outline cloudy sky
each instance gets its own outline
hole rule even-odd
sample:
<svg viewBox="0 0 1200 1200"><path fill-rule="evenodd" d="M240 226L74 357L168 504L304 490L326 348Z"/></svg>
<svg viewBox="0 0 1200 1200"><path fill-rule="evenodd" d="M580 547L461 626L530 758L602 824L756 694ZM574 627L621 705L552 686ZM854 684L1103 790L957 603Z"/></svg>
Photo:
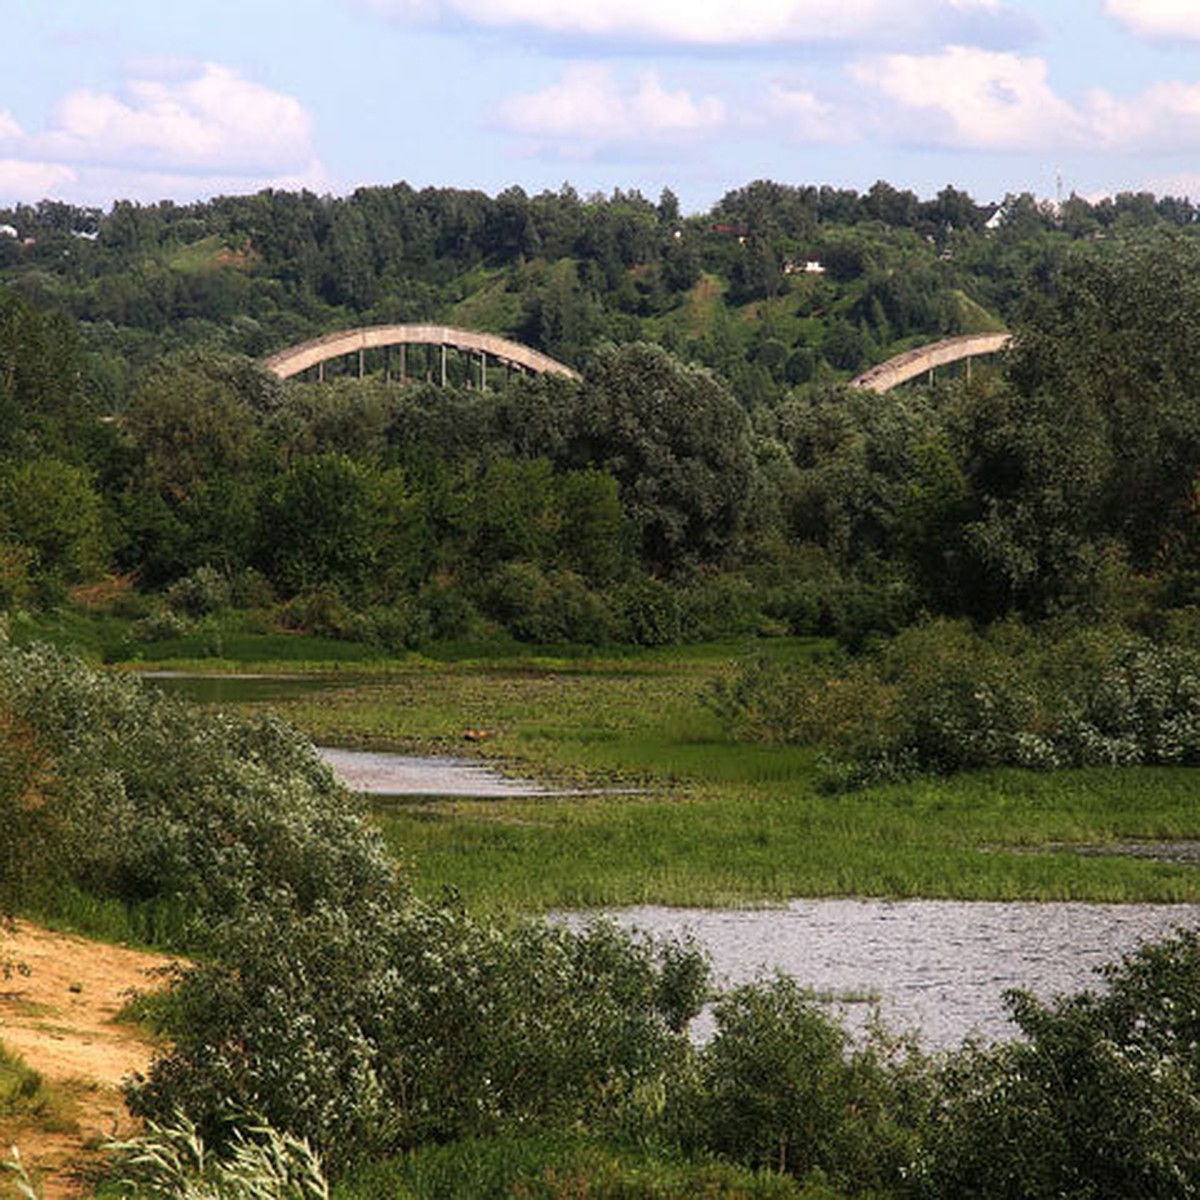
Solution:
<svg viewBox="0 0 1200 1200"><path fill-rule="evenodd" d="M341 194L365 183L475 187L493 194L515 183L532 192L569 182L582 193L636 187L652 198L669 185L690 212L707 208L727 190L759 178L866 188L879 178L929 197L950 183L986 202L1020 190L1051 198L1058 187L1087 196L1141 189L1200 197L1200 0L209 0L195 4L142 0L6 0L0 8L0 207L47 197L107 207L116 199L183 201L271 186Z"/></svg>

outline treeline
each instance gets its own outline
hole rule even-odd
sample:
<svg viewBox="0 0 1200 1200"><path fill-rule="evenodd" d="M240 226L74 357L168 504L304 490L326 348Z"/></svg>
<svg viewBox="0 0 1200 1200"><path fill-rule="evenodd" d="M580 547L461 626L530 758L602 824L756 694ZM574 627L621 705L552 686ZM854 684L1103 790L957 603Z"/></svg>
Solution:
<svg viewBox="0 0 1200 1200"><path fill-rule="evenodd" d="M1064 249L1074 243L1127 238L1153 227L1191 227L1195 212L1188 201L1132 193L1094 203L1073 196L1059 208L1022 195L985 205L949 186L929 201L880 181L867 191L759 182L728 193L707 213L684 216L669 189L653 202L634 191L582 197L569 188L530 196L514 187L494 197L473 191L395 186L362 188L342 199L276 190L191 205L118 203L108 212L50 202L0 211L0 223L18 236L0 236L0 282L40 308L57 307L75 319L91 352L90 383L111 412L121 409L136 381L136 368L186 345L257 357L319 333L349 325L442 320L514 336L581 368L605 341L651 340L722 373L744 404L780 397L789 386L851 373L916 339L997 327L1029 291L1043 289Z"/></svg>
<svg viewBox="0 0 1200 1200"><path fill-rule="evenodd" d="M538 1138L525 1179L534 1194L553 1194L550 1173L565 1145L641 1149L642 1163L629 1172L571 1169L572 1193L633 1196L707 1195L894 1200L1125 1196L1172 1200L1200 1189L1196 1139L1200 939L1193 930L1140 949L1105 972L1104 989L1042 1002L1022 992L1008 998L1021 1038L932 1057L881 1030L853 1040L816 1000L787 978L765 980L715 993L704 956L691 944L643 940L600 922L579 931L545 923L495 924L467 914L451 895L435 905L416 900L370 824L303 738L274 720L201 712L124 677L96 673L43 647L21 652L0 643L0 902L49 911L185 948L198 960L175 976L169 1000L144 1010L168 1034L168 1046L126 1092L134 1110L166 1126L190 1119L209 1147L204 1155L186 1126L173 1154L153 1130L125 1167L134 1185L115 1194L191 1195L244 1140L261 1141L263 1125L310 1141L347 1196L408 1195L406 1169L445 1160L451 1195L515 1193L523 1143ZM326 1195L291 1178L291 1152L263 1166L254 1195ZM715 998L712 1038L698 1046L688 1034L702 1002ZM492 1167L491 1184L465 1185L481 1161Z"/></svg>
<svg viewBox="0 0 1200 1200"><path fill-rule="evenodd" d="M1200 381L1192 348L1200 314L1200 246L1188 236L1153 234L1125 245L1079 248L1021 310L1003 369L882 397L833 385L788 387L777 400L746 406L720 375L646 342L596 348L582 383L540 377L488 392L341 379L324 386L280 382L243 357L186 350L141 371L120 417L104 419L72 321L10 295L0 298L0 597L8 608L56 600L113 570L170 599L171 608L141 615L179 624L235 605L306 629L379 639L393 648L500 627L527 641L667 641L732 632L836 633L849 643L900 628L922 612L986 622L1006 616L1126 621L1151 635L1170 612L1197 604L1200 561L1195 488L1200 449Z"/></svg>

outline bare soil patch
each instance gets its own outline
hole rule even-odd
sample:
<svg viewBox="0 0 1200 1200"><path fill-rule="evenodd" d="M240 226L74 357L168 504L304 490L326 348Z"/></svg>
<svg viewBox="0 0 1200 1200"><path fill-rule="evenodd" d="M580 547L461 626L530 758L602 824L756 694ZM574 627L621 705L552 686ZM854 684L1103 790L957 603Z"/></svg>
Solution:
<svg viewBox="0 0 1200 1200"><path fill-rule="evenodd" d="M64 1097L64 1117L53 1121L0 1120L0 1152L7 1158L9 1146L18 1145L24 1164L39 1176L46 1200L84 1195L89 1165L94 1164L99 1143L105 1138L130 1132L135 1126L124 1105L119 1086L126 1075L147 1069L155 1047L143 1030L115 1020L133 991L146 992L166 985L164 971L173 960L162 956L109 945L19 922L0 938L2 954L29 969L0 982L0 1041L35 1070Z"/></svg>

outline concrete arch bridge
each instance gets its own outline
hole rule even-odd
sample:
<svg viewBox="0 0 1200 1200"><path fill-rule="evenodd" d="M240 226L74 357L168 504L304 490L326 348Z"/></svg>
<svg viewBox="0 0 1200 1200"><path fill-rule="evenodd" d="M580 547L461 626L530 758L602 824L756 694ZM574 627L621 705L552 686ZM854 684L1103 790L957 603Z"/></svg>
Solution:
<svg viewBox="0 0 1200 1200"><path fill-rule="evenodd" d="M328 364L348 359L350 372L361 379L381 365L385 381L403 382L422 379L446 385L449 374L449 351L465 356L467 385L487 389L489 369L528 374L552 374L578 380L579 374L568 366L536 350L506 338L445 325L425 324L403 324L354 328L330 334L284 349L262 360L265 367L282 379L309 374L324 383Z"/></svg>
<svg viewBox="0 0 1200 1200"><path fill-rule="evenodd" d="M1000 352L1008 346L1011 340L1011 334L1003 333L971 334L953 337L905 352L873 367L850 381L850 386L878 393L884 393L901 384L924 375L931 375L935 368L966 360L969 372L970 360L976 357Z"/></svg>

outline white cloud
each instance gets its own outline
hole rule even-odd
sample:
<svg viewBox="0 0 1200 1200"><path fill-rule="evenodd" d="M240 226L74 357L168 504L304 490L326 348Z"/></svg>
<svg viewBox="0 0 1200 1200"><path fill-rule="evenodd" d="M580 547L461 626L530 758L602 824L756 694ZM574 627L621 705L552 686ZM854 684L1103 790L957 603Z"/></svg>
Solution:
<svg viewBox="0 0 1200 1200"><path fill-rule="evenodd" d="M769 88L765 108L766 117L781 132L793 140L811 143L836 143L854 140L857 134L852 117L807 89L790 87L774 82Z"/></svg>
<svg viewBox="0 0 1200 1200"><path fill-rule="evenodd" d="M1089 114L1099 142L1115 149L1147 153L1200 149L1200 83L1159 82L1153 85L1140 95L1132 98L1115 97L1101 90L1091 92L1088 98Z"/></svg>
<svg viewBox="0 0 1200 1200"><path fill-rule="evenodd" d="M297 100L239 77L233 70L210 63L192 78L134 80L127 85L125 97L82 90L71 93L60 103L52 130L34 141L48 157L75 162L132 163L140 167L255 172L289 170L311 158L310 123L306 112Z"/></svg>
<svg viewBox="0 0 1200 1200"><path fill-rule="evenodd" d="M655 72L642 73L633 88L623 88L606 67L584 63L567 69L560 81L536 92L512 97L500 104L497 118L502 127L523 135L591 145L636 143L685 137L721 127L725 120L724 104L713 96L695 98L688 92L666 90Z"/></svg>
<svg viewBox="0 0 1200 1200"><path fill-rule="evenodd" d="M1106 12L1126 25L1136 36L1155 39L1162 38L1200 39L1200 7L1195 0L1107 0Z"/></svg>
<svg viewBox="0 0 1200 1200"><path fill-rule="evenodd" d="M77 181L77 174L71 168L58 164L27 161L16 159L0 159L0 207L5 207L13 203L33 203L41 199L60 196Z"/></svg>
<svg viewBox="0 0 1200 1200"><path fill-rule="evenodd" d="M898 38L947 39L973 32L1010 39L1027 35L1029 20L1005 8L998 0L737 0L658 0L653 4L642 0L350 0L382 14L409 21L466 23L484 29L530 31L553 37L700 48L765 46L846 41L877 43Z"/></svg>
<svg viewBox="0 0 1200 1200"><path fill-rule="evenodd" d="M0 111L0 147L4 156L0 178L0 202L67 192L77 202L105 204L116 198L155 200L165 197L188 199L269 187L319 187L328 182L313 148L309 115L296 99L241 77L229 68L211 63L200 66L176 63L160 64L158 76L133 79L117 94L77 89L60 102L47 129L25 134L10 115Z"/></svg>
<svg viewBox="0 0 1200 1200"><path fill-rule="evenodd" d="M889 55L860 61L850 66L852 77L862 86L878 92L891 103L885 123L906 140L970 149L1021 150L1081 144L1088 140L1088 123L1050 88L1044 60L953 45L936 56Z"/></svg>
<svg viewBox="0 0 1200 1200"><path fill-rule="evenodd" d="M886 135L913 142L961 149L1003 151L1043 151L1075 149L1106 153L1137 154L1194 151L1200 148L1200 83L1160 82L1129 98L1095 88L1075 104L1058 95L1050 85L1044 60L957 46L929 56L891 55L859 60L849 68L853 79L888 102L887 115L876 121Z"/></svg>

